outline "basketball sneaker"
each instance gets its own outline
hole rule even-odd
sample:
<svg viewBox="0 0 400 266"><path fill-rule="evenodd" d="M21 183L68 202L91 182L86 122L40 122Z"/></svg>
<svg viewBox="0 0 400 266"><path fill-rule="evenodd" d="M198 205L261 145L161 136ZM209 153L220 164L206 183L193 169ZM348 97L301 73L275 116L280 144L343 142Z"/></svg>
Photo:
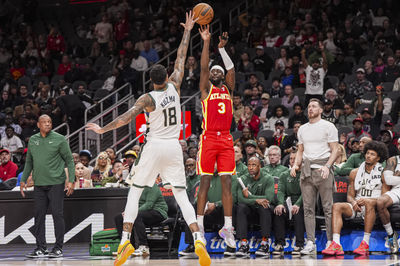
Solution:
<svg viewBox="0 0 400 266"><path fill-rule="evenodd" d="M369 255L369 245L363 240L360 244L358 248L353 251L353 253L359 255L364 256Z"/></svg>
<svg viewBox="0 0 400 266"><path fill-rule="evenodd" d="M317 251L315 243L311 241L307 241L307 243L305 247L300 251L301 255L316 255L317 253Z"/></svg>
<svg viewBox="0 0 400 266"><path fill-rule="evenodd" d="M49 254L48 250L47 249L38 247L39 248L36 248L33 252L26 254L26 257L31 258L47 258Z"/></svg>
<svg viewBox="0 0 400 266"><path fill-rule="evenodd" d="M193 244L189 244L185 249L179 252L179 255L184 256L189 256L195 254L195 249Z"/></svg>
<svg viewBox="0 0 400 266"><path fill-rule="evenodd" d="M284 253L284 248L281 244L277 244L275 247L273 253L272 251L273 255L283 255Z"/></svg>
<svg viewBox="0 0 400 266"><path fill-rule="evenodd" d="M122 245L120 244L118 248L118 253L116 258L114 262L114 266L119 266L125 263L126 261L129 257L135 250L133 246L131 244L129 240L126 240L124 244Z"/></svg>
<svg viewBox="0 0 400 266"><path fill-rule="evenodd" d="M388 237L388 241L390 249L390 253L392 254L396 254L397 253L399 249L398 240L398 235L396 231L394 231L393 235L390 237Z"/></svg>
<svg viewBox="0 0 400 266"><path fill-rule="evenodd" d="M226 245L232 248L235 248L236 250L236 243L234 235L234 228L232 227L226 228L228 227L224 227L220 230L219 231L219 236L224 239Z"/></svg>
<svg viewBox="0 0 400 266"><path fill-rule="evenodd" d="M325 249L322 252L323 255L328 255L332 256L337 255L344 255L343 249L342 246L334 241L332 241L330 245Z"/></svg>
<svg viewBox="0 0 400 266"><path fill-rule="evenodd" d="M300 253L303 248L302 246L295 246L292 252L291 253L291 254L297 256L302 254Z"/></svg>
<svg viewBox="0 0 400 266"><path fill-rule="evenodd" d="M211 265L211 259L207 251L206 246L206 241L203 239L197 239L194 244L195 248L195 252L196 254L199 258L199 264L202 266L207 266Z"/></svg>
<svg viewBox="0 0 400 266"><path fill-rule="evenodd" d="M237 252L236 251L236 256L239 257L246 257L250 256L249 250L249 246L247 240L242 240L240 244L240 246Z"/></svg>
<svg viewBox="0 0 400 266"><path fill-rule="evenodd" d="M62 249L55 247L54 247L50 253L48 255L49 258L58 258L63 257L63 253Z"/></svg>
<svg viewBox="0 0 400 266"><path fill-rule="evenodd" d="M150 255L149 247L144 245L140 245L139 248L134 251L132 255L135 256L141 256L146 257Z"/></svg>
<svg viewBox="0 0 400 266"><path fill-rule="evenodd" d="M232 248L228 246L227 245L225 252L224 250L224 255L227 256L235 256L236 254L236 248Z"/></svg>

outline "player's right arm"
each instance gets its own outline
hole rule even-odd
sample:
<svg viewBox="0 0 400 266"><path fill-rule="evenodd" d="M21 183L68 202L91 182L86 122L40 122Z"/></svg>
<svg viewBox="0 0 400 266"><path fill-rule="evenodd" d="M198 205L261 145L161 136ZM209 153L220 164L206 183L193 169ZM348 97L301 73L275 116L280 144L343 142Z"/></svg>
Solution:
<svg viewBox="0 0 400 266"><path fill-rule="evenodd" d="M300 169L302 162L304 149L304 145L302 144L298 144L298 147L294 164L292 168L291 169L290 174L292 177L296 177L296 172L299 171L300 171Z"/></svg>
<svg viewBox="0 0 400 266"><path fill-rule="evenodd" d="M148 94L144 94L137 100L133 107L123 114L119 116L114 120L102 128L98 125L94 123L88 123L86 126L86 130L92 130L98 134L102 134L106 132L126 125L130 122L139 114L144 111L150 112L155 110L155 104L152 98Z"/></svg>
<svg viewBox="0 0 400 266"><path fill-rule="evenodd" d="M355 192L354 185L355 179L358 169L359 168L356 168L351 171L349 175L349 180L347 194L347 202L348 202L353 206L357 203L355 199Z"/></svg>
<svg viewBox="0 0 400 266"><path fill-rule="evenodd" d="M308 64L308 62L306 58L306 50L303 48L301 51L301 59L304 67L307 68Z"/></svg>
<svg viewBox="0 0 400 266"><path fill-rule="evenodd" d="M207 98L209 91L210 87L209 74L209 47L210 45L211 35L209 31L209 25L205 25L207 26L201 26L199 30L201 36L204 42L202 51L201 55L200 68L201 66L200 77L200 81L199 85L201 93L201 100L203 100Z"/></svg>

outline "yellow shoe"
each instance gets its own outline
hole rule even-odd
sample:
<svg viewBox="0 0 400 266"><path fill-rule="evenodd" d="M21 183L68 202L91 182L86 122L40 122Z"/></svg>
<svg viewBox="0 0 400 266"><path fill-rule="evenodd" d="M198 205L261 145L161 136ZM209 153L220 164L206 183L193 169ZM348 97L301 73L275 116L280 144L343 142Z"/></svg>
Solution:
<svg viewBox="0 0 400 266"><path fill-rule="evenodd" d="M211 259L209 255L203 242L199 240L196 240L195 243L195 252L196 254L199 258L199 264L202 266L207 266L211 265Z"/></svg>
<svg viewBox="0 0 400 266"><path fill-rule="evenodd" d="M124 244L122 245L120 244L118 248L118 253L116 258L114 262L114 266L119 266L125 263L126 261L129 257L135 250L133 246L131 244L129 240L126 240Z"/></svg>

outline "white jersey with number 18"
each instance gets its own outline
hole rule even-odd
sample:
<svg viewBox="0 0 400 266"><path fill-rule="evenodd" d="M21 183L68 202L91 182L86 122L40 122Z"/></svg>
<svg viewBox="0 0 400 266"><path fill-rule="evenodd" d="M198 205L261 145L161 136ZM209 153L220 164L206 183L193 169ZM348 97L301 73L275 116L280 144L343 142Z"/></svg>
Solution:
<svg viewBox="0 0 400 266"><path fill-rule="evenodd" d="M180 98L176 90L174 85L171 83L167 83L165 90L154 90L147 94L154 100L155 106L155 110L149 113L146 113L147 129L146 140L156 139L178 139L180 134L181 124L181 115Z"/></svg>

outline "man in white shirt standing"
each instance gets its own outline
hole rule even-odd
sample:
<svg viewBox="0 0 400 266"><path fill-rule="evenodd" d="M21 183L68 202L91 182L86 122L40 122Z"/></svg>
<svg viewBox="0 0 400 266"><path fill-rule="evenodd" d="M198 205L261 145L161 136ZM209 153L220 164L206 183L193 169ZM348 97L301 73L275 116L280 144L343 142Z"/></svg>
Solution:
<svg viewBox="0 0 400 266"><path fill-rule="evenodd" d="M326 56L324 49L324 45L321 41L319 44L319 48L322 58L322 67L320 64L320 58L314 58L311 63L311 67L308 63L306 56L306 49L303 48L301 52L301 59L305 68L306 78L305 105L309 105L308 104L311 98L316 98L322 100L323 91L324 83L324 78L327 72L328 66Z"/></svg>
<svg viewBox="0 0 400 266"><path fill-rule="evenodd" d="M334 124L322 119L323 105L319 99L311 98L308 107L308 112L309 122L300 127L298 133L298 149L294 165L291 170L291 174L294 178L301 166L300 184L303 198L305 224L307 235L307 244L301 252L304 255L316 254L315 235L315 206L317 199L317 193L320 194L325 217L325 224L327 229L328 246L332 240L332 209L333 201L334 179L332 165L337 157L338 145L338 132Z"/></svg>

